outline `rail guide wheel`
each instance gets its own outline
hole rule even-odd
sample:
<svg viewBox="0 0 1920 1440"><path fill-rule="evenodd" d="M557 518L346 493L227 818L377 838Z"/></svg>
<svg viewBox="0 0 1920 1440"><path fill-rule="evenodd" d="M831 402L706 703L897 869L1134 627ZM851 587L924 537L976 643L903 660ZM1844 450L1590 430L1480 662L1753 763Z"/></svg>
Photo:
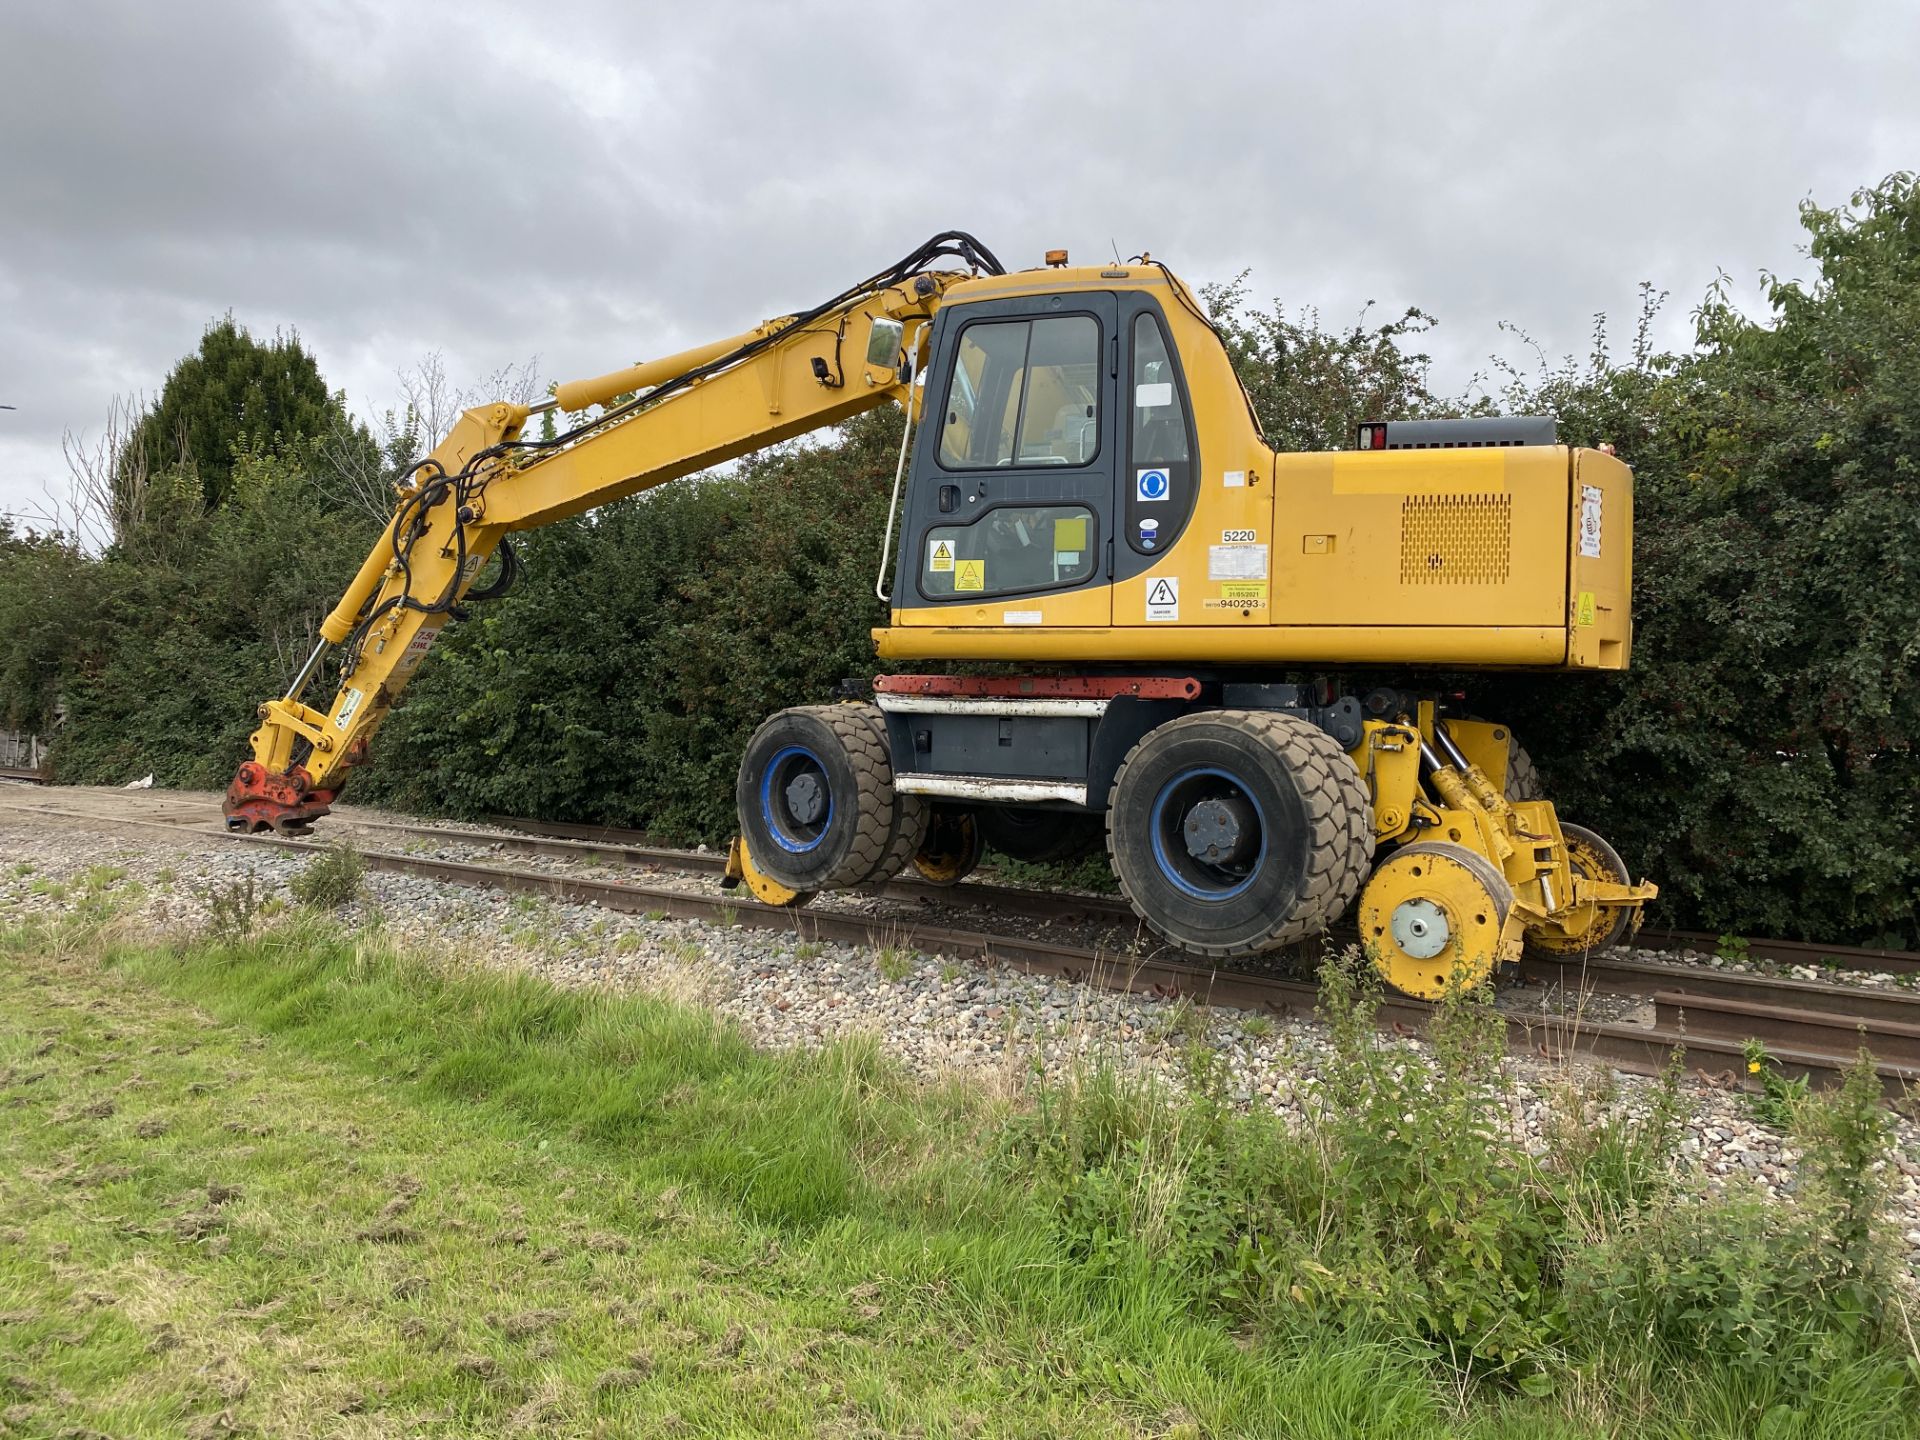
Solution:
<svg viewBox="0 0 1920 1440"><path fill-rule="evenodd" d="M811 902L819 892L812 890L796 890L767 875L754 861L750 848L744 837L735 836L730 843L725 879L721 882L724 889L743 882L755 899L761 903L782 908L800 908Z"/></svg>
<svg viewBox="0 0 1920 1440"><path fill-rule="evenodd" d="M1543 958L1558 959L1590 953L1619 944L1637 930L1644 913L1638 905L1605 905L1590 901L1562 911L1553 921L1534 924L1525 931L1525 950ZM1560 826L1574 875L1596 881L1629 885L1633 883L1625 862L1603 837L1582 826L1562 821Z"/></svg>
<svg viewBox="0 0 1920 1440"><path fill-rule="evenodd" d="M1271 711L1218 711L1186 716L1155 729L1132 749L1116 775L1110 798L1108 845L1114 868L1132 907L1153 930L1186 951L1224 959L1285 947L1320 931L1347 909L1366 874L1374 843L1369 794L1353 762L1323 730L1296 716Z"/></svg>
<svg viewBox="0 0 1920 1440"><path fill-rule="evenodd" d="M791 708L769 717L749 739L736 781L736 803L744 858L767 880L796 893L857 886L872 877L886 859L898 821L891 766L879 712L869 705L831 705Z"/></svg>
<svg viewBox="0 0 1920 1440"><path fill-rule="evenodd" d="M917 877L931 884L948 886L957 884L976 868L984 853L984 839L976 816L971 810L934 807L919 848L912 858L911 869Z"/></svg>
<svg viewBox="0 0 1920 1440"><path fill-rule="evenodd" d="M1501 874L1481 854L1449 843L1415 843L1398 849L1378 865L1362 892L1357 914L1362 944L1384 980L1396 990L1418 999L1439 1000L1455 982L1465 989L1486 982L1499 963L1518 958L1520 936L1508 933L1515 915L1513 891Z"/></svg>

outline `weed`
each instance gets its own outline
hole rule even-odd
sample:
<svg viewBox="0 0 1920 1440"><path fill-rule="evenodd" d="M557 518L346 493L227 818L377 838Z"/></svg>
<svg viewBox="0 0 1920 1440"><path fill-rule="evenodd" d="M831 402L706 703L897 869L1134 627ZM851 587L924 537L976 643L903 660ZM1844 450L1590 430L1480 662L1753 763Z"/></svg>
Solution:
<svg viewBox="0 0 1920 1440"><path fill-rule="evenodd" d="M950 960L943 960L939 966L938 973L940 982L944 985L951 985L958 979L962 972L962 968L957 961Z"/></svg>
<svg viewBox="0 0 1920 1440"><path fill-rule="evenodd" d="M1268 1017L1261 1014L1255 1014L1247 1017L1239 1023L1242 1031L1249 1039L1260 1040L1270 1037L1275 1031L1274 1022Z"/></svg>
<svg viewBox="0 0 1920 1440"><path fill-rule="evenodd" d="M68 896L69 891L66 885L43 877L32 882L28 888L30 894L44 897L57 901L64 901Z"/></svg>
<svg viewBox="0 0 1920 1440"><path fill-rule="evenodd" d="M36 867L30 862L23 861L15 864L12 868L12 874L18 877L25 877L34 874Z"/></svg>
<svg viewBox="0 0 1920 1440"><path fill-rule="evenodd" d="M1892 1180L1884 1161L1891 1138L1880 1079L1871 1054L1863 1045L1839 1088L1793 1106L1793 1133L1802 1145L1810 1200L1826 1208L1835 1268L1841 1278L1871 1280L1880 1248L1874 1244L1875 1232Z"/></svg>
<svg viewBox="0 0 1920 1440"><path fill-rule="evenodd" d="M289 884L289 890L297 902L315 909L330 910L344 905L359 897L366 872L365 859L350 845L342 843L330 846L311 861Z"/></svg>
<svg viewBox="0 0 1920 1440"><path fill-rule="evenodd" d="M642 912L639 918L645 922L656 923L662 922L668 918L664 910L653 909Z"/></svg>
<svg viewBox="0 0 1920 1440"><path fill-rule="evenodd" d="M1719 935L1717 945L1717 954L1720 959L1729 964L1743 964L1750 959L1750 942L1745 937L1731 933Z"/></svg>
<svg viewBox="0 0 1920 1440"><path fill-rule="evenodd" d="M1183 1042L1189 1045L1204 1043L1209 1033L1208 1015L1184 996L1168 1005L1153 1028L1154 1040L1161 1044Z"/></svg>
<svg viewBox="0 0 1920 1440"><path fill-rule="evenodd" d="M876 967L882 979L890 983L899 983L908 977L919 958L917 953L902 946L886 945L878 948L876 952Z"/></svg>
<svg viewBox="0 0 1920 1440"><path fill-rule="evenodd" d="M1791 1080L1780 1072L1763 1042L1749 1039L1743 1047L1747 1073L1758 1081L1761 1090L1749 1098L1755 1116L1779 1129L1788 1130L1794 1126L1796 1114L1809 1094L1809 1077L1804 1074Z"/></svg>
<svg viewBox="0 0 1920 1440"><path fill-rule="evenodd" d="M737 905L723 902L719 905L717 910L718 922L722 928L735 928L738 923L739 911Z"/></svg>
<svg viewBox="0 0 1920 1440"><path fill-rule="evenodd" d="M224 943L236 943L251 934L260 915L260 899L255 872L250 868L242 878L226 885L215 885L206 892L208 910L206 928L211 937Z"/></svg>
<svg viewBox="0 0 1920 1440"><path fill-rule="evenodd" d="M802 963L810 962L819 958L824 950L824 945L818 941L802 941L795 945L793 954L796 961Z"/></svg>

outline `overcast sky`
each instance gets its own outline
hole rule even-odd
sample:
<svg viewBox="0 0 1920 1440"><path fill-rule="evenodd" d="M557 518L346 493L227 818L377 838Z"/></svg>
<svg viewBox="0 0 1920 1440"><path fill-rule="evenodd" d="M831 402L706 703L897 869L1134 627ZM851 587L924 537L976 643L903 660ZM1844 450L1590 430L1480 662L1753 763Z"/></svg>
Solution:
<svg viewBox="0 0 1920 1440"><path fill-rule="evenodd" d="M97 432L113 395L156 389L210 320L228 311L258 334L295 328L358 411L392 402L396 371L437 349L460 382L537 354L543 379L583 376L728 333L830 294L944 228L969 229L1015 268L1060 245L1086 260L1149 249L1196 283L1250 271L1253 294L1346 321L1368 300L1437 313L1438 383L1457 389L1516 322L1555 350L1582 348L1595 310L1630 320L1640 279L1672 291L1668 339L1684 339L1687 311L1721 269L1749 296L1761 268L1801 273L1796 203L1828 202L1920 160L1920 3L1481 3L997 4L480 3L4 0L0 14L0 405L0 511L33 511L66 486L62 431Z"/></svg>

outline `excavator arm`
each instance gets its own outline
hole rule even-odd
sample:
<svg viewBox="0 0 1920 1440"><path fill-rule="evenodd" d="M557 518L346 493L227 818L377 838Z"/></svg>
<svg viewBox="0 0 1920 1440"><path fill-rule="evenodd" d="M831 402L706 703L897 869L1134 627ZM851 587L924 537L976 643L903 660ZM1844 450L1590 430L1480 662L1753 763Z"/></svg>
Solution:
<svg viewBox="0 0 1920 1440"><path fill-rule="evenodd" d="M462 601L488 598L512 581L511 531L534 529L895 401L912 409L912 377L925 365L929 323L946 289L971 273L926 267L942 255L964 259L974 272L1003 273L991 253L960 231L935 237L903 260L813 309L766 322L751 331L590 380L566 383L542 406L495 403L468 410L441 443L397 485L395 514L322 626L318 644L283 697L262 704L251 750L228 789L224 806L229 829L303 833L328 810L350 771L367 758L369 742ZM580 413L599 405L607 409L554 439L524 439L529 418L551 408ZM338 689L324 710L302 699L333 648L342 648ZM501 578L484 594L472 585L495 552L503 550Z"/></svg>

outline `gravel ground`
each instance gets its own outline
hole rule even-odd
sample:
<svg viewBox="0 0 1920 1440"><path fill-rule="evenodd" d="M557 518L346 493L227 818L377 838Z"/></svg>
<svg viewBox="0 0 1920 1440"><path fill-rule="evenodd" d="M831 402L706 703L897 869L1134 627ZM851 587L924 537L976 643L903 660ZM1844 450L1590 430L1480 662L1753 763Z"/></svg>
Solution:
<svg viewBox="0 0 1920 1440"><path fill-rule="evenodd" d="M1312 1095L1328 1052L1323 1027L1300 1015L1200 1009L1148 995L1128 995L912 951L807 943L766 931L639 916L377 872L368 874L362 899L341 912L349 925L379 921L394 937L446 949L475 963L524 969L561 984L648 991L711 1006L735 1018L757 1042L770 1046L815 1045L845 1034L868 1033L914 1072L929 1076L960 1072L1011 1092L1039 1072L1056 1076L1090 1059L1105 1059L1179 1079L1181 1051L1190 1040L1204 1040L1224 1062L1228 1092L1236 1103L1298 1116ZM0 803L0 922L66 909L87 876L124 872L114 885L143 887L136 910L156 927L189 931L205 928L215 896L243 892L251 879L255 904L287 904L286 883L307 864L306 856L236 846L210 835L89 828L85 823L28 814L10 789ZM1773 1195L1792 1185L1797 1155L1778 1132L1757 1120L1729 1083L1695 1076L1684 1084L1691 1113L1681 1148L1711 1184L1748 1179ZM1892 1220L1920 1272L1920 1124L1899 1121ZM1561 1065L1515 1059L1515 1139L1537 1152L1549 1110L1547 1096L1569 1078ZM507 856L420 840L416 853L502 862ZM712 889L712 878L662 871L636 881L685 889ZM1621 1075L1624 1103L1639 1104L1650 1082ZM1082 943L1057 929L1040 931L1065 943ZM854 896L857 904L890 905L874 896Z"/></svg>

